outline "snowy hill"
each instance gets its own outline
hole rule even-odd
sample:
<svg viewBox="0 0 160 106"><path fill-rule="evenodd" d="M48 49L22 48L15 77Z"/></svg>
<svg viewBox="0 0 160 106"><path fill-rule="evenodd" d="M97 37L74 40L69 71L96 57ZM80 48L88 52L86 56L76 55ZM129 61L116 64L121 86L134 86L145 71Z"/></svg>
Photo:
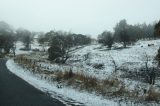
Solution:
<svg viewBox="0 0 160 106"><path fill-rule="evenodd" d="M83 86L83 80L71 79L76 81L74 83L79 85L66 85L69 83L66 81L59 82L63 84L63 88L57 88L57 84L59 87L59 83L55 81L56 75L63 74L71 69L76 76L78 72L79 75L83 74L87 78L98 81L94 83L103 83L95 85L99 87L104 87L105 90L113 93L117 93L124 85L124 89L127 95L133 97L137 97L134 99L143 100L150 94L144 94L144 90L150 91L150 89L154 89L155 92L159 94L160 86L159 80L157 77L155 85L151 85L145 82L139 78L138 74L141 70L146 68L146 62L148 67L148 68L153 67L157 67L157 63L154 59L157 53L157 51L160 46L160 40L150 40L146 41L139 41L132 45L126 47L128 48L121 48L122 44L115 44L110 51L105 47L98 44L84 46L80 47L72 48L72 52L70 53L71 57L67 60L66 64L58 64L51 62L47 60L48 54L43 52L38 52L32 51L26 52L22 52L18 49L23 46L21 43L17 43L17 54L21 54L25 53L24 58L28 59L33 61L33 63L28 63L31 65L30 70L27 66L24 70L18 66L11 61L8 62L7 65L15 74L24 79L37 88L45 92L50 92L53 97L56 96L51 92L57 92L58 97L63 97L64 96L72 99L91 106L99 104L100 105L109 105L113 104L116 106L122 103L116 102L121 100L120 96L111 100L105 99L101 97L99 93L95 93L98 91L91 92L89 93L84 90L83 93L76 88ZM34 63L38 67L38 74L32 75L36 72L32 71L37 69L32 69ZM32 45L33 48L37 48L42 49L35 41ZM124 106L131 102L131 104L134 102L130 101L127 102L123 100L122 105ZM103 85L106 80L109 85ZM137 105L143 106L144 104L138 103ZM20 64L24 67L28 65L26 64L24 65ZM153 104L158 106L159 105L153 102ZM73 92L76 96L72 95ZM29 70L29 73L25 71ZM116 70L114 69L116 65ZM111 85L110 83L111 80ZM113 85L112 83L113 80ZM123 98L124 94L122 97ZM18 67L18 71L17 68Z"/></svg>
<svg viewBox="0 0 160 106"><path fill-rule="evenodd" d="M152 40L150 41L139 41L134 45L132 46L128 46L127 48L122 49L118 49L106 50L106 47L101 47L101 45L93 45L87 46L82 49L78 50L73 53L71 58L69 59L67 63L80 68L82 68L78 70L82 70L91 75L94 75L98 77L99 78L107 78L105 77L109 75L115 70L114 67L113 59L117 65L118 69L125 68L129 69L130 70L135 70L135 71L142 67L145 67L146 56L147 56L149 60L148 65L151 66L153 65L154 57L156 56L158 48L159 48L160 40ZM103 64L104 66L104 68L100 69L95 69L94 66L96 64ZM85 60L85 57L88 53L88 58L89 59ZM152 44L152 46L148 46L148 44Z"/></svg>

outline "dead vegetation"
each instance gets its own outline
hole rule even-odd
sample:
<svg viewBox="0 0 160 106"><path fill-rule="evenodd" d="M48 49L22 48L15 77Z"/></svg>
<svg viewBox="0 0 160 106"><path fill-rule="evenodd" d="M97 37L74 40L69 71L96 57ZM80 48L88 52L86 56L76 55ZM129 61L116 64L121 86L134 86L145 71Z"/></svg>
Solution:
<svg viewBox="0 0 160 106"><path fill-rule="evenodd" d="M154 101L159 102L160 98L160 92L157 91L151 87L149 90L148 94L145 98L146 101Z"/></svg>
<svg viewBox="0 0 160 106"><path fill-rule="evenodd" d="M151 90L148 93L147 91L147 95L143 95L143 97L138 95L139 91L136 89L135 89L131 91L128 90L123 82L118 79L113 77L113 78L102 80L99 79L95 77L86 75L82 73L74 73L71 69L67 71L61 72L63 71L55 70L51 71L47 70L47 66L46 69L43 69L42 66L36 63L42 60L36 60L27 58L27 56L25 55L19 55L13 60L24 68L26 68L32 72L32 73L40 75L42 79L48 80L54 83L57 83L57 87L60 88L61 88L64 86L72 87L80 90L84 90L91 93L96 93L96 95L101 95L105 97L120 97L135 100L154 101L160 101L160 92L155 91Z"/></svg>

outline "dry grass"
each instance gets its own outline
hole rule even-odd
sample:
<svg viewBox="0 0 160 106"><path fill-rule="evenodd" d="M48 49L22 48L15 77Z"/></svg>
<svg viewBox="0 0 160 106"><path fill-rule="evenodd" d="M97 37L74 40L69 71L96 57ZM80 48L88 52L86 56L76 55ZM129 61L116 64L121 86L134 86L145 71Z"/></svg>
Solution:
<svg viewBox="0 0 160 106"><path fill-rule="evenodd" d="M113 79L109 80L108 79L102 80L100 80L95 77L91 76L87 76L81 73L72 73L72 75L69 74L69 72L57 72L56 74L57 78L66 82L68 86L73 86L75 88L79 88L81 90L87 90L89 92L96 92L96 93L104 96L108 94L106 93L112 93L108 90L111 89L112 89L112 87L118 88L121 82L117 79ZM122 89L120 89L119 92L121 91L123 93ZM116 93L112 92L115 96ZM118 95L118 90L117 92Z"/></svg>
<svg viewBox="0 0 160 106"><path fill-rule="evenodd" d="M113 93L114 96L123 96L127 94L125 93L128 93L126 89L125 90L125 86L122 86L119 88L120 89L114 92Z"/></svg>
<svg viewBox="0 0 160 106"><path fill-rule="evenodd" d="M148 94L145 99L147 101L154 101L158 102L160 99L160 93L154 90L150 90Z"/></svg>
<svg viewBox="0 0 160 106"><path fill-rule="evenodd" d="M117 79L112 79L110 80L106 79L102 81L103 85L116 86L118 87L121 82Z"/></svg>
<svg viewBox="0 0 160 106"><path fill-rule="evenodd" d="M84 75L83 73L73 73L71 69L67 71L64 72L60 71L56 70L58 71L51 72L46 70L42 70L40 66L37 66L35 62L39 62L32 59L28 59L27 56L23 55L19 55L21 56L17 56L14 60L19 64L24 67L29 69L30 70L34 73L36 73L40 74L45 75L45 78L52 78L49 80L54 81L61 82L65 83L66 86L71 86L77 89L81 90L85 90L89 92L94 92L99 95L106 96L123 97L130 98L134 98L138 99L138 96L136 95L136 91L128 91L125 87L125 86L122 82L117 79L111 79L99 80L98 78L91 76ZM150 90L150 91L146 97L145 98L146 101L160 101L160 93L153 90ZM52 76L52 77L49 76L53 75Z"/></svg>

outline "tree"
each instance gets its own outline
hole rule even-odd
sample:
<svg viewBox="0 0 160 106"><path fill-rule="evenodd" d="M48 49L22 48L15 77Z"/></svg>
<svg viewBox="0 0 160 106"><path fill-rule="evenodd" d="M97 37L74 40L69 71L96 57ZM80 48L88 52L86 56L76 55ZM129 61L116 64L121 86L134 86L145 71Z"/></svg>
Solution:
<svg viewBox="0 0 160 106"><path fill-rule="evenodd" d="M130 44L135 42L136 41L140 39L146 39L144 38L150 39L156 37L154 36L154 23L152 24L145 24L147 23L140 24L130 25L126 23L128 22L124 19L122 20L118 23L116 25L114 28L114 37L116 42L123 42L124 46L126 46L126 43ZM155 28L155 29L159 28L157 27ZM155 31L155 33L156 32L158 31ZM156 25L158 26L158 24Z"/></svg>
<svg viewBox="0 0 160 106"><path fill-rule="evenodd" d="M52 61L54 61L60 63L65 63L70 56L69 52L70 53L71 52L70 48L76 46L90 44L91 42L91 38L87 36L80 34L75 34L59 31L58 32L54 31L49 31L51 32L46 33L45 37L50 38L49 42L50 44L50 48L48 50L49 55L48 59Z"/></svg>
<svg viewBox="0 0 160 106"><path fill-rule="evenodd" d="M111 59L112 64L113 62L114 68L114 72L117 72L118 68L118 66L115 60L111 55L109 52L109 56Z"/></svg>
<svg viewBox="0 0 160 106"><path fill-rule="evenodd" d="M46 33L44 38L46 39L46 42L52 42L52 36L56 35L56 32L52 30L51 31Z"/></svg>
<svg viewBox="0 0 160 106"><path fill-rule="evenodd" d="M30 35L25 35L27 36L24 36L23 42L24 44L26 49L30 50L31 49L31 45L32 37L31 39ZM30 34L29 32L28 34Z"/></svg>
<svg viewBox="0 0 160 106"><path fill-rule="evenodd" d="M156 51L158 52L155 58L156 61L158 61L158 67L160 67L160 46L159 49Z"/></svg>
<svg viewBox="0 0 160 106"><path fill-rule="evenodd" d="M129 35L128 35L126 30L121 30L119 34L120 37L120 41L124 43L123 44L124 48L126 48L126 46L129 41Z"/></svg>
<svg viewBox="0 0 160 106"><path fill-rule="evenodd" d="M33 41L33 37L31 32L27 30L23 29L19 29L15 32L17 33L17 37L19 37L19 40L23 42L24 45L26 50L30 50L31 48L31 42Z"/></svg>
<svg viewBox="0 0 160 106"><path fill-rule="evenodd" d="M98 36L98 42L104 45L104 46L108 46L108 47L110 50L114 42L113 35L112 33L108 31L104 31L101 35Z"/></svg>
<svg viewBox="0 0 160 106"><path fill-rule="evenodd" d="M13 48L14 38L11 34L5 33L2 34L1 32L0 37L0 48L3 48L5 52L5 53L9 53L11 48Z"/></svg>
<svg viewBox="0 0 160 106"><path fill-rule="evenodd" d="M155 24L154 31L155 36L160 36L160 20L159 22Z"/></svg>
<svg viewBox="0 0 160 106"><path fill-rule="evenodd" d="M0 23L0 49L1 49L0 52L3 52L1 50L4 49L5 53L9 53L11 48L13 48L14 43L15 39L14 40L14 35L12 27L8 24L2 21Z"/></svg>
<svg viewBox="0 0 160 106"><path fill-rule="evenodd" d="M0 21L0 31L3 32L12 33L13 35L13 28L11 27L12 26L7 23L3 21Z"/></svg>
<svg viewBox="0 0 160 106"><path fill-rule="evenodd" d="M126 20L124 19L122 20L118 23L114 29L115 33L114 31L114 36L115 40L119 42L123 42L123 46L126 47L127 43L130 42L129 39L130 41L128 33L129 25L128 25Z"/></svg>
<svg viewBox="0 0 160 106"><path fill-rule="evenodd" d="M58 63L65 63L70 56L69 55L69 49L71 46L69 45L69 41L65 38L67 38L67 34L66 36L65 33L61 33L57 32L58 33L55 33L52 37L51 45L49 49L48 48L49 58L48 56L49 60L54 61Z"/></svg>
<svg viewBox="0 0 160 106"><path fill-rule="evenodd" d="M91 38L88 36L80 34L71 34L72 39L74 47L75 46L82 45L86 45L91 43Z"/></svg>
<svg viewBox="0 0 160 106"><path fill-rule="evenodd" d="M48 37L47 39L43 33L39 33L38 42L38 43L42 45L42 48L45 53L45 43L48 42Z"/></svg>

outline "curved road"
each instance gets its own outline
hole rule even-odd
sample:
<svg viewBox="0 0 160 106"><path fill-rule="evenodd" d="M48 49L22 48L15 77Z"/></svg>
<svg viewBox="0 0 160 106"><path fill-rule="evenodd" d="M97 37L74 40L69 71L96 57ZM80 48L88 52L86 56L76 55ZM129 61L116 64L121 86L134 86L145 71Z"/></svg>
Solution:
<svg viewBox="0 0 160 106"><path fill-rule="evenodd" d="M50 97L44 93L38 90L32 86L30 85L25 81L21 79L15 75L10 72L7 68L6 65L6 61L8 61L4 59L0 59L0 106L64 106L64 104L57 100Z"/></svg>

